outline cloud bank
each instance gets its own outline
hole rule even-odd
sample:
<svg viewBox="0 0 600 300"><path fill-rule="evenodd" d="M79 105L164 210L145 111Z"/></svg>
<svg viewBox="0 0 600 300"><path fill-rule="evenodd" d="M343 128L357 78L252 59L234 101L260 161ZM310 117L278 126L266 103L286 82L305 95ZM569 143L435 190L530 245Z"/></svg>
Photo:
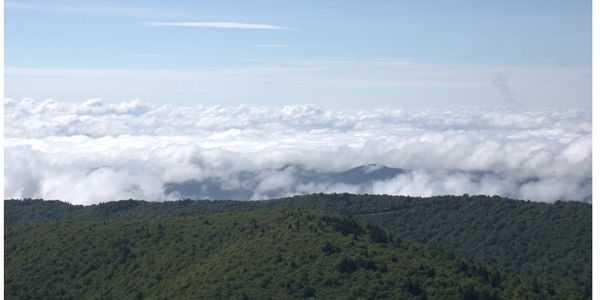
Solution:
<svg viewBox="0 0 600 300"><path fill-rule="evenodd" d="M307 105L277 106L191 106L157 105L137 100L114 104L95 99L79 103L65 103L50 99L42 101L5 99L5 198L34 198L59 199L79 204L89 204L128 198L162 201L185 197L259 199L317 192L379 193L424 196L444 194L493 194L536 201L552 202L558 200L591 201L592 153L591 114L586 110L478 108L447 110L358 109L334 110ZM384 175L353 180L374 170ZM358 177L347 172L360 165Z"/></svg>

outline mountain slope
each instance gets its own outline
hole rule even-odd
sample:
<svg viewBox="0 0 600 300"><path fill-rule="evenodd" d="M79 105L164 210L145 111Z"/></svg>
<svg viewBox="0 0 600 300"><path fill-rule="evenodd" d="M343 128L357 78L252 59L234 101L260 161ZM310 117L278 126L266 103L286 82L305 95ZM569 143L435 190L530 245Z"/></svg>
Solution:
<svg viewBox="0 0 600 300"><path fill-rule="evenodd" d="M376 195L327 194L314 194L270 201L183 201L160 203L153 203L137 201L123 201L85 207L50 201L5 201L5 221L7 226L44 219L67 218L92 220L137 219L253 210L269 208L296 208L325 211L346 215L377 224L395 233L423 243L430 243L474 261L494 266L505 272L535 276L543 278L590 296L592 284L591 273L591 204L574 202L548 204L514 200L493 196L441 196L428 198Z"/></svg>
<svg viewBox="0 0 600 300"><path fill-rule="evenodd" d="M504 271L546 277L555 282L562 282L570 285L587 295L591 295L592 273L592 256L591 205L578 203L535 204L524 202L510 202L494 200L484 200L429 199L422 201L412 201L406 208L384 213L357 215L359 219L382 225L397 233L423 243L431 243L479 262L494 265Z"/></svg>
<svg viewBox="0 0 600 300"><path fill-rule="evenodd" d="M338 172L330 171L321 171L309 169L302 165L286 165L280 168L269 169L253 172L243 171L223 177L211 177L200 180L190 180L182 182L169 182L164 185L164 195L176 194L178 198L243 200L254 199L257 191L265 179L272 177L276 178L284 176L293 178L291 186L269 189L264 196L272 198L279 197L283 195L302 193L307 189L299 189L300 186L322 186L315 190L325 190L325 186L351 185L365 188L371 185L376 181L383 181L391 179L401 174L409 172L408 170L387 167L382 165L369 164Z"/></svg>
<svg viewBox="0 0 600 300"><path fill-rule="evenodd" d="M365 226L351 219L317 212L289 210L258 210L249 212L151 219L98 221L56 220L26 223L8 227L5 233L5 298L105 299L109 298L168 299L219 298L331 298L335 297L396 298L432 298L493 299L582 297L537 279L501 273L490 268L459 259L430 247L392 236L375 226Z"/></svg>

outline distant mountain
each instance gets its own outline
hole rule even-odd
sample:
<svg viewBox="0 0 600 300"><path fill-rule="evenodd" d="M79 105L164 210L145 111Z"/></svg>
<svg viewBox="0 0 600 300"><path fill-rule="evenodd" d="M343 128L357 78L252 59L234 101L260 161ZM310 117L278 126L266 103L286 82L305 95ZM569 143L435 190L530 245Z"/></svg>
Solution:
<svg viewBox="0 0 600 300"><path fill-rule="evenodd" d="M359 166L342 172L333 172L321 174L321 180L334 184L336 183L353 184L360 184L369 183L374 181L387 180L409 171L397 168L391 168L383 165L371 164ZM310 177L305 180L310 181Z"/></svg>
<svg viewBox="0 0 600 300"><path fill-rule="evenodd" d="M168 182L163 185L163 195L170 199L250 200L262 200L317 193L350 193L361 194L396 193L403 189L397 189L400 181L409 186L427 184L431 186L431 192L435 194L454 194L462 189L484 191L490 187L490 183L499 182L504 182L506 188L504 192L513 194L503 196L519 195L523 190L536 190L543 191L545 183L539 178L534 176L520 177L500 172L473 170L446 170L430 171L402 169L375 164L361 165L350 169L339 171L324 171L297 164L290 164L279 167L262 169L251 171L238 171L215 176L178 182ZM582 198L586 202L591 203L591 187L592 181L591 177L579 183L579 191L590 191L589 197ZM581 199L581 195L577 194L570 198L558 198L553 200L567 201L574 198ZM412 192L409 187L407 191Z"/></svg>
<svg viewBox="0 0 600 300"><path fill-rule="evenodd" d="M564 290L544 280L499 272L494 268L456 257L452 254L393 235L374 225L364 225L350 218L306 210L277 209L181 217L134 219L114 219L107 221L90 221L62 219L19 224L5 228L5 299L283 299L302 298L325 299L341 298L390 299L508 299L527 298L531 299L581 297L577 292Z"/></svg>
<svg viewBox="0 0 600 300"><path fill-rule="evenodd" d="M398 168L392 168L375 164L369 164L338 172L331 172L312 170L300 165L288 165L272 170L268 169L258 172L243 171L224 178L216 177L211 177L200 180L190 180L177 183L173 182L165 184L164 189L166 195L174 193L183 199L214 199L243 200L252 199L260 188L263 173L274 173L293 178L293 183L284 187L268 189L265 193L266 197L273 198L296 194L303 194L308 193L301 187L319 186L328 187L339 185L369 185L376 181L388 180L409 171Z"/></svg>

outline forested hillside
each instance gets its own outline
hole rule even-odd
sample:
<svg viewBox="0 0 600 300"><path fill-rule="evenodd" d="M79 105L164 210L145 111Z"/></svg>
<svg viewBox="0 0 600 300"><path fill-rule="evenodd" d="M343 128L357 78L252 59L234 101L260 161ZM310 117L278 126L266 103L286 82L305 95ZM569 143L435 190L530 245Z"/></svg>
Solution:
<svg viewBox="0 0 600 300"><path fill-rule="evenodd" d="M562 282L589 295L591 291L592 281L592 258L591 205L573 202L552 204L544 204L513 201L476 200L458 201L451 199L426 200L422 201L411 201L406 208L395 210L391 212L359 215L359 219L382 225L395 232L420 242L433 244L476 261L496 266L504 271L545 277L555 282Z"/></svg>
<svg viewBox="0 0 600 300"><path fill-rule="evenodd" d="M303 210L277 210L148 219L99 221L56 220L25 223L5 228L5 295L7 299L187 299L210 298L263 299L306 298L355 298L510 299L523 298L538 299L547 298L584 297L579 294L531 277L511 275L457 258L451 254L392 235L373 225L363 225L350 218Z"/></svg>
<svg viewBox="0 0 600 300"><path fill-rule="evenodd" d="M591 204L575 202L560 202L550 204L513 200L499 197L477 196L443 196L427 198L394 196L337 194L315 194L275 200L251 202L245 201L182 201L159 203L136 201L123 201L83 207L55 201L30 200L26 201L5 201L5 222L8 227L51 219L91 220L113 222L119 220L165 218L176 216L193 216L224 212L233 212L268 209L305 209L323 211L350 216L359 221L368 221L402 237L433 245L475 262L493 266L504 272L548 280L555 284L589 297L591 290Z"/></svg>

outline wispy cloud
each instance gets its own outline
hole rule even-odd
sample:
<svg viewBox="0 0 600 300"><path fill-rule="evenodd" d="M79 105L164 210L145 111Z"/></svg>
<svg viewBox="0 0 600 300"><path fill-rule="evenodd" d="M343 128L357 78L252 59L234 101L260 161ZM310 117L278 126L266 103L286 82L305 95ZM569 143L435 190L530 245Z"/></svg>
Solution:
<svg viewBox="0 0 600 300"><path fill-rule="evenodd" d="M130 54L127 56L132 57L137 57L150 58L154 58L165 57L167 56L162 54L144 53L136 53L134 54Z"/></svg>
<svg viewBox="0 0 600 300"><path fill-rule="evenodd" d="M363 105L365 96L387 105L407 105L426 102L430 104L450 103L448 99L469 98L456 103L475 104L485 100L489 103L508 105L520 105L506 100L490 82L498 75L499 67L475 65L432 65L398 59L356 60L339 58L328 60L290 59L246 62L242 64L223 67L198 67L191 69L110 69L5 67L5 78L8 97L68 97L72 100L89 95L96 97L115 98L137 97L160 102L177 94L182 99L208 99L202 101L212 103L220 102L237 103L241 101L248 103L290 103L301 102L318 103L333 98L339 98L357 105ZM562 98L574 99L568 106L588 107L591 94L591 76L589 68L571 67L503 67L511 77L511 92L520 96L519 103L530 105L561 105ZM231 86L238 87L232 91Z"/></svg>
<svg viewBox="0 0 600 300"><path fill-rule="evenodd" d="M174 48L185 49L195 50L199 51L208 52L214 52L220 50L217 48L197 47L195 46L183 44L170 44L169 46Z"/></svg>
<svg viewBox="0 0 600 300"><path fill-rule="evenodd" d="M162 10L157 10L148 8L136 7L114 4L103 3L93 4L86 4L74 1L54 1L50 2L30 1L23 1L7 0L4 7L8 10L41 11L43 12L60 13L81 14L104 15L140 16L152 16L156 17L161 16L172 16L176 14Z"/></svg>
<svg viewBox="0 0 600 300"><path fill-rule="evenodd" d="M253 47L260 48L287 48L291 46L287 44L262 44L260 45L256 45Z"/></svg>
<svg viewBox="0 0 600 300"><path fill-rule="evenodd" d="M168 22L157 21L153 22L147 22L143 24L148 26L169 27L188 27L201 28L224 29L248 29L267 30L271 30L292 29L292 28L273 25L271 24L245 23L235 22Z"/></svg>
<svg viewBox="0 0 600 300"><path fill-rule="evenodd" d="M510 87L508 83L509 78L507 72L498 72L492 80L492 84L499 92L504 100L508 104L520 104L516 101L514 93Z"/></svg>

